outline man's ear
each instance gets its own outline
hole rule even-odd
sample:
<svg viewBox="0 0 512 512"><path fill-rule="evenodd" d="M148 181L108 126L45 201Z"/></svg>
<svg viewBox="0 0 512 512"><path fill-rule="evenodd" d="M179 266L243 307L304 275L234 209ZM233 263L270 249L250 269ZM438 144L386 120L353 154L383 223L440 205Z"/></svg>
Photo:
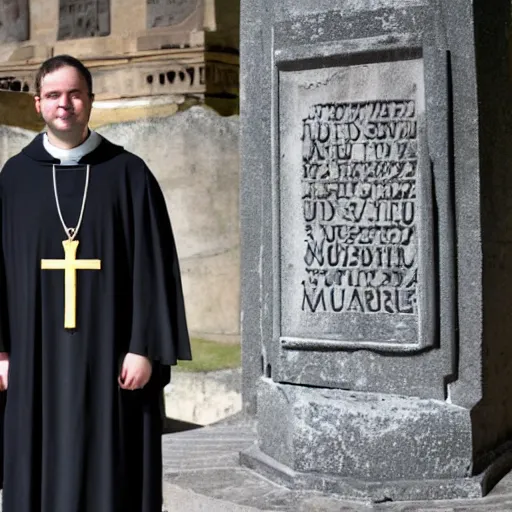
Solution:
<svg viewBox="0 0 512 512"><path fill-rule="evenodd" d="M35 105L35 109L38 114L41 114L40 100L40 96L35 96L34 99Z"/></svg>

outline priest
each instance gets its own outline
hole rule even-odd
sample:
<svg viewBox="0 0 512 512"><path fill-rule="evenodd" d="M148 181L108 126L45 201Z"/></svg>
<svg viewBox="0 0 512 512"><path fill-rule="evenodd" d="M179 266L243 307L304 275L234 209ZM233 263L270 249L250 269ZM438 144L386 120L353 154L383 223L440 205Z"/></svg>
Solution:
<svg viewBox="0 0 512 512"><path fill-rule="evenodd" d="M44 61L36 77L35 107L46 123L46 130L6 163L0 175L0 389L8 390L4 421L4 479L3 512L162 512L161 401L163 386L170 381L170 366L191 357L176 248L163 194L154 176L142 160L88 128L94 95L90 71L79 61L63 54Z"/></svg>

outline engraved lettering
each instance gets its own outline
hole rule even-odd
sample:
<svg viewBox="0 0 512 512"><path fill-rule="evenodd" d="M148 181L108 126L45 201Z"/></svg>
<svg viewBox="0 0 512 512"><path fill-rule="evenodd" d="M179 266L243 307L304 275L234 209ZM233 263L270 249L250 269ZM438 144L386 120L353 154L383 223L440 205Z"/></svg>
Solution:
<svg viewBox="0 0 512 512"><path fill-rule="evenodd" d="M392 314L417 315L417 211L418 131L415 102L411 100L365 102L311 105L302 127L302 202L306 236L304 258L306 277L302 283L303 289L302 310L312 313Z"/></svg>

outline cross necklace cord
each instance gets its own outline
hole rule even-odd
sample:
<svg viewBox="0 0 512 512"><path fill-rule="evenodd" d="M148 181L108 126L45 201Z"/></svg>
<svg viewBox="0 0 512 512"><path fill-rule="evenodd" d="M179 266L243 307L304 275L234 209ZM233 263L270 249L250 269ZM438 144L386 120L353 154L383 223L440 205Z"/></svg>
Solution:
<svg viewBox="0 0 512 512"><path fill-rule="evenodd" d="M80 228L83 218L88 191L90 172L90 165L87 165L86 172L86 179L80 215L75 229L67 226L64 220L61 209L58 194L56 178L56 166L53 164L53 182L54 192L57 209L61 223L68 238L62 242L64 250L65 256L64 260L44 259L41 260L41 269L46 270L65 270L65 297L64 320L64 328L73 330L76 326L76 270L101 270L101 260L77 260L76 255L79 242L75 238Z"/></svg>
<svg viewBox="0 0 512 512"><path fill-rule="evenodd" d="M54 194L57 208L60 220L69 240L73 241L80 228L82 221L86 203L88 191L90 172L90 165L87 165L86 170L86 178L80 214L77 224L75 228L71 228L67 226L64 220L60 205L58 194L56 176L56 165L53 165L52 171L53 177L53 182Z"/></svg>

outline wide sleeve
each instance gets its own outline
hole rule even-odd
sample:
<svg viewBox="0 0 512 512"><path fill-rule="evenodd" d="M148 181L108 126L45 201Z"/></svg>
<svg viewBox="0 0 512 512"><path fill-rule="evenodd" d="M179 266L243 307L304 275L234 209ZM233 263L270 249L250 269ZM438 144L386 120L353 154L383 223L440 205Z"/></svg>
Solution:
<svg viewBox="0 0 512 512"><path fill-rule="evenodd" d="M191 360L191 354L179 264L173 233L164 197L160 187L150 170L145 168L143 185L134 190L133 213L133 262L132 266L133 310L132 326L129 350L133 353L144 355L165 365L174 365L179 360Z"/></svg>
<svg viewBox="0 0 512 512"><path fill-rule="evenodd" d="M10 352L10 332L9 325L8 302L8 296L4 250L4 236L3 238L5 217L4 213L3 186L2 173L0 173L0 352Z"/></svg>

